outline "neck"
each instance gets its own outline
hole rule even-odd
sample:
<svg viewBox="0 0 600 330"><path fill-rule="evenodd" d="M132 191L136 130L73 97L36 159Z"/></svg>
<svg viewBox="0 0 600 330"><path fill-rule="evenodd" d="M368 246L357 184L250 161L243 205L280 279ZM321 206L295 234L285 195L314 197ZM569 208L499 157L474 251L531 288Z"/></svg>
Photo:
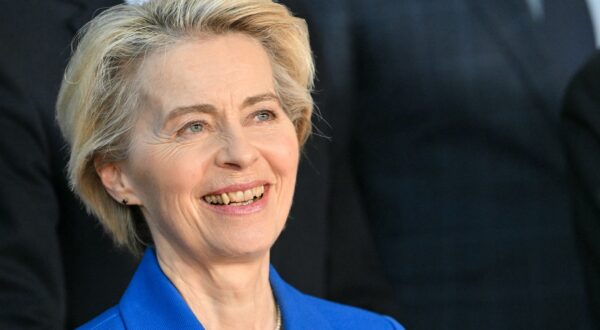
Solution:
<svg viewBox="0 0 600 330"><path fill-rule="evenodd" d="M276 325L276 312L275 301L269 281L269 254L241 262L231 263L217 263L183 258L178 254L157 248L157 257L162 270L175 286L197 318L206 329L274 329Z"/></svg>

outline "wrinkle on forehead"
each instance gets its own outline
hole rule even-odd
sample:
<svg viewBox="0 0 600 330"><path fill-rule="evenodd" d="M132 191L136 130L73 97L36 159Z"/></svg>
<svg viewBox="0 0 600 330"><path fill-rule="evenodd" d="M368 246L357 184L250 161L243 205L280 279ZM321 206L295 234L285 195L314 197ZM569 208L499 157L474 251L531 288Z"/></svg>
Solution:
<svg viewBox="0 0 600 330"><path fill-rule="evenodd" d="M222 104L215 104L214 100L228 92L245 92L240 86L248 88L248 95L236 95L229 93L228 98L229 105L237 105L233 100L244 98L254 94L266 92L274 92L273 74L270 57L260 42L253 38L241 33L231 33L229 34L185 40L164 49L160 52L149 55L142 65L139 76L144 103L148 108L159 111L155 115L160 123L164 117L166 110L199 103L198 99L202 99L202 103L212 104L219 108ZM248 56L253 56L264 63L268 69L267 79L262 78L266 75L259 72L255 61L248 60ZM198 58L190 60L190 48L194 51L202 52ZM189 75L200 72L206 76L197 78ZM163 97L166 90L171 93L170 97ZM189 96L196 97L192 101ZM251 90L256 87L261 90ZM226 101L221 97L220 102ZM253 79L245 82L244 79Z"/></svg>

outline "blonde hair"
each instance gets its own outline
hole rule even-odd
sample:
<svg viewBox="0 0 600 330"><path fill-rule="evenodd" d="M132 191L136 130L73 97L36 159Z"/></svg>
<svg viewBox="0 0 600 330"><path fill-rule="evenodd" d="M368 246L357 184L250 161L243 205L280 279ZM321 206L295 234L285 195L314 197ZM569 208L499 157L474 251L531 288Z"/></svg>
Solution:
<svg viewBox="0 0 600 330"><path fill-rule="evenodd" d="M292 16L284 6L267 0L152 0L140 5L119 5L108 9L90 22L80 32L79 44L70 61L57 100L57 118L62 132L71 147L68 174L72 188L81 198L90 212L94 213L118 245L125 246L138 255L143 247L141 226L135 222L139 220L139 209L120 204L107 193L95 170L95 162L112 162L127 159L132 130L140 108L141 97L137 74L143 59L160 49L166 49L173 44L203 35L220 35L232 32L242 33L259 41L271 59L275 89L287 114L295 125L298 139L302 146L310 134L313 103L310 92L313 86L314 68L305 21Z"/></svg>

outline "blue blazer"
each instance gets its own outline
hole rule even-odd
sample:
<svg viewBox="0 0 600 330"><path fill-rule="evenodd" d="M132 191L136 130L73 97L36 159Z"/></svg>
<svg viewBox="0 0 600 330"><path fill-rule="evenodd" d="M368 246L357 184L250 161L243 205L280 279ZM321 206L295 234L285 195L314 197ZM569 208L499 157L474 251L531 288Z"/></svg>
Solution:
<svg viewBox="0 0 600 330"><path fill-rule="evenodd" d="M89 329L108 329L112 330L123 329L204 329L175 287L161 270L153 249L148 249L145 254L130 284L118 304L78 329L84 330ZM327 301L301 293L282 280L273 267L270 268L270 282L281 309L284 330L307 329L318 329L322 330L333 329L405 329L392 318L355 308Z"/></svg>

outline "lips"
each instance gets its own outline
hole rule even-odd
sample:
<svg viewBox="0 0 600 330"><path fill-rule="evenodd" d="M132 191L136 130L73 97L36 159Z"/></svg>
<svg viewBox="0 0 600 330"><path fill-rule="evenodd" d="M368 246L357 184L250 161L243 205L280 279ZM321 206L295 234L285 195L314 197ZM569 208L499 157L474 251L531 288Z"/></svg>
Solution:
<svg viewBox="0 0 600 330"><path fill-rule="evenodd" d="M209 194L204 196L203 199L208 203L214 205L225 205L238 206L248 205L262 198L264 194L265 190L265 185L260 185L250 188L233 191Z"/></svg>

